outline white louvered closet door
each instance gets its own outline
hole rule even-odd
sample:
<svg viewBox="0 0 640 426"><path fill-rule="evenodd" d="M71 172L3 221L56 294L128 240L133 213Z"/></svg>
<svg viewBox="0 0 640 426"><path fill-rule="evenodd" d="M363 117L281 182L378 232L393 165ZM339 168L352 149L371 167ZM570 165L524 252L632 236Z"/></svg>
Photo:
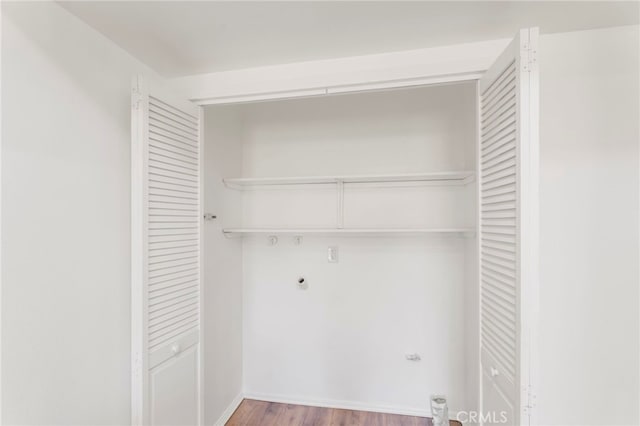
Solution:
<svg viewBox="0 0 640 426"><path fill-rule="evenodd" d="M482 394L482 412L495 422L505 421L511 425L530 425L532 408L534 404L534 355L535 323L537 315L537 150L538 68L536 63L537 49L537 28L521 31L479 82L479 167L480 203L479 222L480 282Z"/></svg>
<svg viewBox="0 0 640 426"><path fill-rule="evenodd" d="M146 86L142 77L136 77L133 84L132 121L132 372L132 413L134 425L196 425L202 422L201 355L201 200L200 177L201 170L200 111L196 105L177 99Z"/></svg>

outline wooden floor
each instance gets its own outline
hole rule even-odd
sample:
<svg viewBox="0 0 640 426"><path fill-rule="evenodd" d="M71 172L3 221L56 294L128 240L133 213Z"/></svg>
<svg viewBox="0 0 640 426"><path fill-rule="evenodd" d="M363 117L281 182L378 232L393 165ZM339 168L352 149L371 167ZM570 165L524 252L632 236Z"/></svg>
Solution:
<svg viewBox="0 0 640 426"><path fill-rule="evenodd" d="M359 411L316 407L268 402L244 399L226 424L228 426L353 426L432 426L431 418L398 415ZM460 423L451 421L451 425L461 425Z"/></svg>

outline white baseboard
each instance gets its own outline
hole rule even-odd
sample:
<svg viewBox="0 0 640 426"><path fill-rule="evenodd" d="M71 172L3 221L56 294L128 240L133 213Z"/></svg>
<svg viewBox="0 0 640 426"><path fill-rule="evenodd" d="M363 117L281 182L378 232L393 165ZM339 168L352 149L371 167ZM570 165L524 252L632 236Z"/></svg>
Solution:
<svg viewBox="0 0 640 426"><path fill-rule="evenodd" d="M231 402L222 414L214 424L214 426L224 426L231 417L240 404L244 398L244 395L240 392Z"/></svg>
<svg viewBox="0 0 640 426"><path fill-rule="evenodd" d="M295 396L266 394L244 392L244 398L271 402L293 404L310 406L331 408L367 411L392 414L427 417L431 417L430 409L428 406L429 400L425 401L426 407L422 408L391 406L385 406L352 401L303 398ZM457 419L457 412L449 411L449 418L453 420Z"/></svg>

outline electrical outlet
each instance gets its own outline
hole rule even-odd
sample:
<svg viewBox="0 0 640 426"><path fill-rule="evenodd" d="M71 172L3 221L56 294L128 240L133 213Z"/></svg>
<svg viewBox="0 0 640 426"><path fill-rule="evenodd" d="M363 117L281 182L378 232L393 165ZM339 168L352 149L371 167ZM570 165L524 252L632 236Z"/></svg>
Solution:
<svg viewBox="0 0 640 426"><path fill-rule="evenodd" d="M338 247L336 246L332 246L328 247L327 259L329 263L337 263L338 261Z"/></svg>

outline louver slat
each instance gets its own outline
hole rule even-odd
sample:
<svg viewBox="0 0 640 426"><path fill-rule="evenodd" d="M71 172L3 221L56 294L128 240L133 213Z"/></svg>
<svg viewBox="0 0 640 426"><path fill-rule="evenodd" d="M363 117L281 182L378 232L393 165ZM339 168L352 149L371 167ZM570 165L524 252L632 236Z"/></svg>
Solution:
<svg viewBox="0 0 640 426"><path fill-rule="evenodd" d="M199 274L200 262L199 236L200 230L199 204L200 200L198 152L198 119L175 108L151 96L149 103L149 118L148 197L149 201L147 215L149 241L148 252L148 272L149 281L148 304L148 329L149 349L151 350L198 328L200 319L200 278Z"/></svg>
<svg viewBox="0 0 640 426"><path fill-rule="evenodd" d="M496 81L481 94L481 145L480 149L481 201L480 219L481 227L480 237L481 267L481 345L500 365L509 379L513 381L517 366L516 337L517 257L518 253L517 236L518 217L517 200L517 181L518 177L516 139L516 92L515 63L512 63Z"/></svg>

